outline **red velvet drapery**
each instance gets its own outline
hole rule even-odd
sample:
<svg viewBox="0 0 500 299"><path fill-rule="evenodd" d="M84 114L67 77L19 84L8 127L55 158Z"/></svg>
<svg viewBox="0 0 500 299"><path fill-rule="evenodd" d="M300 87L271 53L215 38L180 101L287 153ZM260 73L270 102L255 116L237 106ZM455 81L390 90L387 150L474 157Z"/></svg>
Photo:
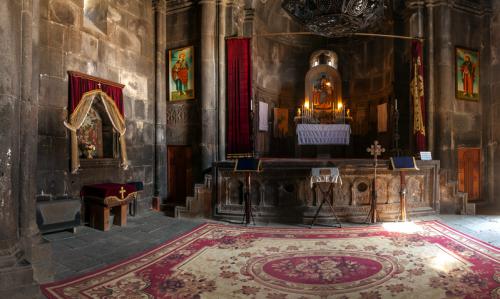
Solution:
<svg viewBox="0 0 500 299"><path fill-rule="evenodd" d="M116 84L112 84L107 81L95 79L91 78L91 77L79 75L78 73L73 72L69 72L69 81L70 113L72 113L79 103L84 93L97 89L100 89L104 92L111 97L117 106L122 116L124 116L123 107L123 86Z"/></svg>
<svg viewBox="0 0 500 299"><path fill-rule="evenodd" d="M227 54L227 135L226 157L230 158L253 155L252 137L251 109L252 75L251 70L251 38L239 38L226 40Z"/></svg>
<svg viewBox="0 0 500 299"><path fill-rule="evenodd" d="M412 63L411 72L412 70L411 79L411 96L413 104L413 116L414 120L413 125L413 131L415 138L416 152L425 151L427 146L426 147L425 111L425 98L424 79L423 56L423 49L421 41L412 41Z"/></svg>

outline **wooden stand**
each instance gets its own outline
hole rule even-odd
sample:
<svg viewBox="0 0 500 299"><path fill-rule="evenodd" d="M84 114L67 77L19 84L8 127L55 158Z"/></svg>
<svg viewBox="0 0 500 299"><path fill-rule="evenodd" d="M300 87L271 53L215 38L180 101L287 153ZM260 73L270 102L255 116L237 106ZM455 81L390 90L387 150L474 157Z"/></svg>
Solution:
<svg viewBox="0 0 500 299"><path fill-rule="evenodd" d="M405 173L404 171L400 171L400 214L398 218L398 220L405 222L407 221L406 200L406 190Z"/></svg>
<svg viewBox="0 0 500 299"><path fill-rule="evenodd" d="M327 202L334 217L336 222L336 224L331 226L337 227L341 228L341 223L335 212L333 205L330 203L329 199L332 197L333 189L335 183L327 182L316 183L323 196L323 199L321 203L316 212L311 224L311 228L313 227L320 212L324 203ZM327 185L326 191L322 188L321 187L322 184Z"/></svg>
<svg viewBox="0 0 500 299"><path fill-rule="evenodd" d="M419 170L417 167L416 162L414 157L391 157L391 162L393 170L399 171L400 177L400 212L396 221L400 220L404 222L408 221L407 220L406 199L406 171L412 171Z"/></svg>
<svg viewBox="0 0 500 299"><path fill-rule="evenodd" d="M89 226L104 231L109 231L110 227L110 209L114 215L113 225L126 226L127 222L127 218L128 204L136 199L136 192L130 194L122 200L115 197L101 198L88 196L83 199L86 205L86 213Z"/></svg>
<svg viewBox="0 0 500 299"><path fill-rule="evenodd" d="M380 145L376 139L371 147L367 148L367 152L369 152L374 158L374 177L372 186L373 186L371 199L370 210L368 214L365 222L372 223L377 223L378 218L377 215L377 193L376 182L378 162L378 156L385 152L385 148Z"/></svg>
<svg viewBox="0 0 500 299"><path fill-rule="evenodd" d="M251 173L247 171L246 176L246 191L244 195L244 213L242 221L242 224L246 224L246 225L250 224L251 220L255 226L255 221L252 210L252 205L250 196L251 180Z"/></svg>

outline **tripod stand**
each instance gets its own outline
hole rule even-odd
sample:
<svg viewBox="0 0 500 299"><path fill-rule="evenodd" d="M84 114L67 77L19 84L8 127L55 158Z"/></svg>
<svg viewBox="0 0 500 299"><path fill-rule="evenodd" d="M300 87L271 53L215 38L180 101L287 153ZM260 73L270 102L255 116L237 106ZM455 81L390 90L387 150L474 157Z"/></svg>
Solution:
<svg viewBox="0 0 500 299"><path fill-rule="evenodd" d="M336 225L331 225L329 226L337 227L341 228L341 223L336 214L333 206L330 202L329 200L332 196L333 188L335 183L331 182L318 182L320 183L316 183L323 196L322 202L321 203L316 212L312 222L311 224L311 228L313 227L320 212L325 202L329 205L331 211L335 219L336 223ZM326 191L322 188L321 187L322 184L327 185Z"/></svg>

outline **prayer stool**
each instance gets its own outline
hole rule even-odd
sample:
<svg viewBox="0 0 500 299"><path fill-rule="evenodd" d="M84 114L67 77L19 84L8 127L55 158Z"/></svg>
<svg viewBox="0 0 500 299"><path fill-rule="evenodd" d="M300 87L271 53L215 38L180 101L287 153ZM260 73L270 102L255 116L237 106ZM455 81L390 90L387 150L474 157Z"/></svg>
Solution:
<svg viewBox="0 0 500 299"><path fill-rule="evenodd" d="M124 184L108 183L106 184L87 185L82 188L81 195L85 204L85 213L89 226L105 231L108 231L110 227L110 210L112 210L114 214L113 224L121 226L125 226L127 222L127 211L129 203L136 201L137 189L135 184Z"/></svg>

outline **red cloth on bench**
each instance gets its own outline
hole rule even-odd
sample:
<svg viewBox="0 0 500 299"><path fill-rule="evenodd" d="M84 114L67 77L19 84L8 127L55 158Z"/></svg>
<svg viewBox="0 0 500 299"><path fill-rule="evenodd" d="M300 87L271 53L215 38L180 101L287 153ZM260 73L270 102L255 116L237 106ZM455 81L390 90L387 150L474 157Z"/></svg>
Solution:
<svg viewBox="0 0 500 299"><path fill-rule="evenodd" d="M123 199L129 194L137 191L136 184L132 184L104 183L103 184L85 185L80 192L80 196L84 197L85 196L91 196L95 197L104 198L112 196L122 199L122 195L119 191L123 188L127 192L123 193Z"/></svg>

